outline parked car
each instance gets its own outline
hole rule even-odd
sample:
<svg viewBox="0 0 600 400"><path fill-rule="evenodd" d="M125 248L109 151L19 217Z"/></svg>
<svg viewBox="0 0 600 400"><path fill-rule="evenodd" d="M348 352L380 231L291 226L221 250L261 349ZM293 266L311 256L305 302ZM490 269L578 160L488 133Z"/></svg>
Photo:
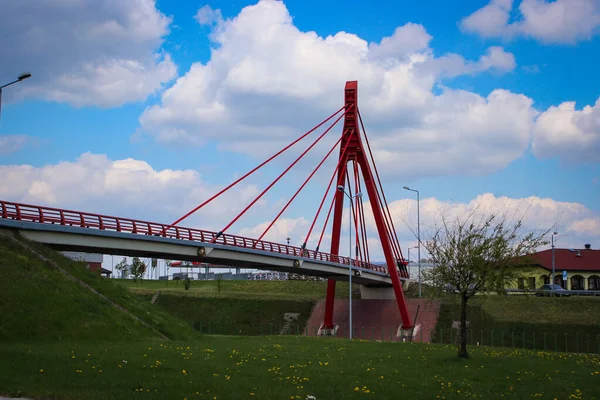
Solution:
<svg viewBox="0 0 600 400"><path fill-rule="evenodd" d="M547 296L568 297L572 294L567 290L563 289L560 285L556 284L545 284L540 287L536 293L537 297Z"/></svg>

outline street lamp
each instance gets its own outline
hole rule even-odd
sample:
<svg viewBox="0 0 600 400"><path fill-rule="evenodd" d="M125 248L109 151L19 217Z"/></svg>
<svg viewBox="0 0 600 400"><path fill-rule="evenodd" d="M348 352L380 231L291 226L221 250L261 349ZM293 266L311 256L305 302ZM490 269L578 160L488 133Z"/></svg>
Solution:
<svg viewBox="0 0 600 400"><path fill-rule="evenodd" d="M418 231L417 235L418 241L418 296L420 299L421 295L421 264L420 249L421 245L420 234L420 194L418 190L412 189L407 186L404 186L403 189L410 191L416 192L417 194L417 203L418 225Z"/></svg>
<svg viewBox="0 0 600 400"><path fill-rule="evenodd" d="M352 326L352 288L352 250L351 252L352 244L351 236L352 228L352 220L351 207L349 208L349 339L352 339ZM354 196L350 196L344 189L345 189L343 185L337 186L337 190L345 194L349 198L351 206L354 198L359 197L363 197L361 192L356 193Z"/></svg>
<svg viewBox="0 0 600 400"><path fill-rule="evenodd" d="M552 235L551 237L552 245L552 283L550 284L554 285L555 283L555 253L554 236L558 234L555 230Z"/></svg>
<svg viewBox="0 0 600 400"><path fill-rule="evenodd" d="M1 86L0 87L0 115L1 113L1 103L2 93L2 89L6 87L22 81L31 77L31 73L23 73L25 74L21 74L17 79L17 80L10 82Z"/></svg>
<svg viewBox="0 0 600 400"><path fill-rule="evenodd" d="M290 243L290 239L288 236L286 240L287 240L287 245L291 244Z"/></svg>

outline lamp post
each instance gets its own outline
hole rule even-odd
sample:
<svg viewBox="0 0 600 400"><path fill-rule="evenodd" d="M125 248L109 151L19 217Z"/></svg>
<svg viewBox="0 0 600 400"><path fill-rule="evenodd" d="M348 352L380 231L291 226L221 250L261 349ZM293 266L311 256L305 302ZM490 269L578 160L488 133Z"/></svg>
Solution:
<svg viewBox="0 0 600 400"><path fill-rule="evenodd" d="M22 81L31 77L31 74L29 73L25 73L23 74L22 74L15 80L6 84L0 86L0 116L1 114L1 103L2 93L2 89L6 87Z"/></svg>
<svg viewBox="0 0 600 400"><path fill-rule="evenodd" d="M418 231L417 235L418 241L418 296L420 299L422 293L421 288L421 264L420 249L421 245L420 234L420 194L418 190L409 188L407 185L402 188L409 191L417 192L417 207L418 227Z"/></svg>
<svg viewBox="0 0 600 400"><path fill-rule="evenodd" d="M287 240L287 245L291 244L290 243L290 239L288 236L286 240Z"/></svg>
<svg viewBox="0 0 600 400"><path fill-rule="evenodd" d="M554 236L558 234L556 233L558 232L554 231L551 237L552 245L552 280L551 284L554 285L555 283L555 253Z"/></svg>
<svg viewBox="0 0 600 400"><path fill-rule="evenodd" d="M349 209L349 339L352 339L353 334L352 331L352 322L353 324L352 317L352 250L351 252L352 244L351 238L352 226L352 220L351 207ZM337 190L345 194L349 198L350 202L350 206L352 205L352 200L357 197L363 197L361 192L356 193L354 196L350 196L344 189L343 185L337 186Z"/></svg>

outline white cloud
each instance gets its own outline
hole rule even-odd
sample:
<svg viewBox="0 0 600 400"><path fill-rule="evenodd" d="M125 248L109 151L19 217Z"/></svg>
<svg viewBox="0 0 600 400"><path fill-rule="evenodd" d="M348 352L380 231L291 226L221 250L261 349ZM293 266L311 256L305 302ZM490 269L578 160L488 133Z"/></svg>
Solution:
<svg viewBox="0 0 600 400"><path fill-rule="evenodd" d="M83 106L95 105L103 107L116 107L125 103L144 100L147 96L160 90L164 84L176 76L176 67L169 55L160 52L160 47L167 33L171 19L156 9L155 0L109 0L90 2L86 1L59 0L38 2L32 7L30 1L5 1L2 6L3 22L0 26L0 35L7 44L0 53L0 78L9 79L24 71L31 71L32 77L23 83L13 87L5 94L14 98L31 96Z"/></svg>
<svg viewBox="0 0 600 400"><path fill-rule="evenodd" d="M21 150L26 147L34 145L37 143L37 139L27 135L2 135L0 138L0 155L7 155Z"/></svg>
<svg viewBox="0 0 600 400"><path fill-rule="evenodd" d="M600 162L600 97L593 106L587 105L581 110L576 110L576 102L565 102L551 107L539 116L535 124L532 149L538 158L546 158L557 157L568 162Z"/></svg>
<svg viewBox="0 0 600 400"><path fill-rule="evenodd" d="M85 153L73 162L62 162L41 167L35 167L28 165L0 165L0 174L3 178L3 183L0 187L0 198L5 200L75 209L88 212L99 213L166 223L172 222L217 192L221 187L205 183L198 172L193 170L156 170L144 161L132 159L111 160L104 155ZM183 226L197 226L201 228L218 230L241 210L241 204L250 202L258 193L257 186L240 183L217 200L210 203L188 219L179 224ZM264 201L256 204L253 208L253 212L260 212L264 206ZM237 224L231 229L240 229Z"/></svg>
<svg viewBox="0 0 600 400"><path fill-rule="evenodd" d="M579 41L590 39L599 32L600 22L600 3L596 0L558 0L554 1L540 0L521 0L518 9L518 17L514 22L510 22L513 5L513 0L491 0L489 4L476 11L462 20L460 24L462 29L466 32L475 33L487 38L498 37L509 39L518 36L530 37L545 43L573 44Z"/></svg>
<svg viewBox="0 0 600 400"><path fill-rule="evenodd" d="M163 93L160 104L147 108L140 118L141 130L160 141L200 145L210 140L218 140L222 148L262 156L308 129L341 106L345 81L358 79L360 106L374 147L391 153L395 159L412 160L418 155L421 159L433 137L440 143L451 144L451 151L435 153L435 159L428 173L491 171L502 168L525 151L533 114L529 98L504 91L495 91L485 98L473 93L445 89L438 96L433 92L442 78L493 70L506 73L515 67L514 56L499 47L492 47L475 62L454 54L447 54L437 59L428 45L431 38L421 25L410 23L396 29L391 36L370 44L352 33L339 32L332 36L320 37L314 32L302 32L295 27L283 2L265 0L243 9L235 18L224 20L218 11L205 7L199 10L196 19L213 27L211 37L215 44L210 60L205 64L197 62L170 88ZM471 159L473 147L481 152ZM500 140L501 146L493 149L491 145ZM388 172L406 169L390 168Z"/></svg>
<svg viewBox="0 0 600 400"><path fill-rule="evenodd" d="M596 243L600 241L600 215L579 203L558 201L548 198L531 197L521 198L497 197L490 193L484 193L465 203L445 201L434 198L420 199L421 238L424 242L439 224L441 215L450 216L459 216L476 209L482 213L507 213L509 218L523 218L523 230L542 232L553 227L559 232L558 246L564 248L583 248L584 243ZM417 221L417 205L415 199L402 199L389 202L389 207L399 239L404 257L408 258L408 248L416 245ZM300 246L304 240L311 222L303 217L293 219L281 219L264 238L285 244L284 239L290 236L292 244ZM382 260L383 256L370 204L365 202L365 212L371 260ZM340 254L348 255L347 208L342 218L342 233L340 243ZM249 237L258 237L270 222L265 222L243 230L242 234ZM315 249L323 225L317 224L317 232L312 234L308 244L308 249ZM330 251L330 225L320 247L320 251ZM411 259L416 259L416 251L413 251ZM426 257L423 247L421 256Z"/></svg>

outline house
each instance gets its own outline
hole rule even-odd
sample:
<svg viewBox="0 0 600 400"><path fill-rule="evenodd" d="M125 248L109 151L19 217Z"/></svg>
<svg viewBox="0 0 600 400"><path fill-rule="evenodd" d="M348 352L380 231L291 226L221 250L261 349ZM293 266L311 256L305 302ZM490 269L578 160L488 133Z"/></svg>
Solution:
<svg viewBox="0 0 600 400"><path fill-rule="evenodd" d="M596 250L592 249L590 244L585 244L584 249L554 249L555 279L555 283L568 290L600 290L600 250ZM516 285L518 289L522 289L533 290L538 288L542 285L551 283L552 269L552 249L548 249L533 254L528 258L527 267L524 271L523 276L517 280ZM563 271L566 272L567 279L563 281Z"/></svg>
<svg viewBox="0 0 600 400"><path fill-rule="evenodd" d="M63 251L63 255L73 260L80 261L87 263L87 267L90 271L94 272L98 272L100 275L108 278L113 272L109 270L102 267L103 258L103 254L88 253L67 251Z"/></svg>

